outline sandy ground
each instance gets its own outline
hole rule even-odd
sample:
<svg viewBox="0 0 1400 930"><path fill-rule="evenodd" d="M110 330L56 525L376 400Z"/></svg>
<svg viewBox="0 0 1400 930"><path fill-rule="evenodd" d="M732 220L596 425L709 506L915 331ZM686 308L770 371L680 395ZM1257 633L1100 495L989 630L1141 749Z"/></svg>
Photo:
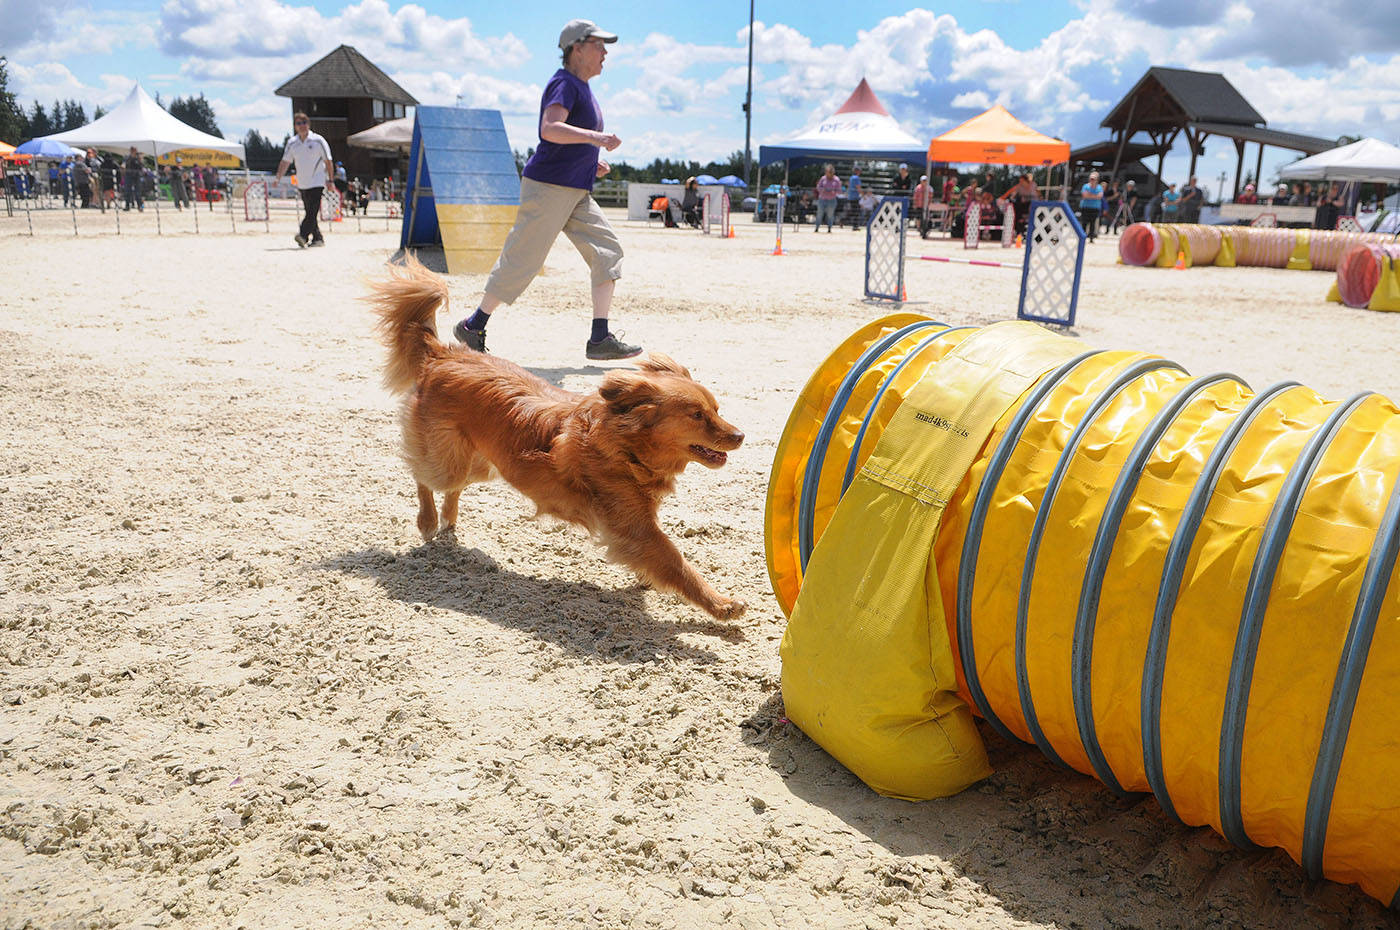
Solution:
<svg viewBox="0 0 1400 930"><path fill-rule="evenodd" d="M397 230L338 223L325 250L297 250L292 219L189 229L155 237L153 218L84 217L76 239L67 213L0 219L0 697L0 926L17 927L477 927L1364 928L1395 926L1389 913L1354 888L1308 881L1282 852L1237 852L1209 831L1173 825L1151 800L1128 801L987 733L997 774L959 797L918 805L877 797L782 718L777 648L785 621L767 588L761 515L769 465L796 392L835 343L887 307L861 299L862 235L788 232L785 257L772 257L772 229L741 222L732 241L617 221L628 254L614 327L687 363L749 439L723 471L689 470L662 518L696 566L751 608L732 630L673 597L643 590L575 530L528 520L531 509L503 484L468 490L456 539L424 545L414 531L414 488L396 452L395 402L378 386L381 356L361 294L397 247ZM1400 317L1323 303L1330 275L1257 269L1169 271L1118 267L1111 237L1090 247L1076 330L1091 345L1159 351L1197 373L1232 370L1258 386L1291 377L1335 397L1365 388L1400 397ZM584 360L587 282L582 263L562 239L541 279L492 323L490 348L569 388L589 390L604 369ZM957 324L1014 317L1018 272L911 260L908 306ZM473 305L482 277L453 277L454 317ZM910 254L964 255L959 244L913 239Z"/></svg>

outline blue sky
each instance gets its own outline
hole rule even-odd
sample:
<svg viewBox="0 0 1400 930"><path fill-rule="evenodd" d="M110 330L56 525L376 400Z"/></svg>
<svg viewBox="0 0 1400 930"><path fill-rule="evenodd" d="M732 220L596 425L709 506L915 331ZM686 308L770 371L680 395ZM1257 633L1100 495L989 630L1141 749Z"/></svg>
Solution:
<svg viewBox="0 0 1400 930"><path fill-rule="evenodd" d="M743 148L748 2L453 3L376 0L304 3L296 0L0 0L0 54L9 58L10 88L26 106L70 98L111 107L137 82L163 98L204 93L226 136L240 137L251 127L279 141L288 128L289 103L273 89L342 42L358 48L423 103L500 108L515 148L532 146L540 88L557 66L558 29L571 17L585 17L620 35L595 86L609 127L624 140L613 159L641 165L659 156L707 161ZM1037 129L1081 145L1107 137L1097 124L1151 64L1223 72L1274 128L1322 135L1365 134L1400 143L1400 15L1377 16L1377 5L1359 0L1011 0L916 6L907 3L756 0L753 147L790 136L838 107L863 76L906 131L926 139L999 102ZM1197 169L1213 186L1220 171L1234 172L1234 145L1215 139ZM1182 145L1166 164L1168 180L1184 180L1187 154ZM1273 148L1265 153L1264 176L1295 157Z"/></svg>

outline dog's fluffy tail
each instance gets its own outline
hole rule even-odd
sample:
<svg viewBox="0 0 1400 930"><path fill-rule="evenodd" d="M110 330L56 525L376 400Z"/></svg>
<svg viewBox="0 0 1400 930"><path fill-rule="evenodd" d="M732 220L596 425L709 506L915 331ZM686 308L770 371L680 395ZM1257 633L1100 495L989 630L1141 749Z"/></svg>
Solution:
<svg viewBox="0 0 1400 930"><path fill-rule="evenodd" d="M404 393L413 388L425 359L445 352L445 347L436 336L435 315L439 306L446 310L448 302L448 288L443 279L426 268L410 252L406 252L402 265L392 266L390 278L369 283L372 293L369 298L378 317L377 329L381 339L390 350L382 381L394 393Z"/></svg>

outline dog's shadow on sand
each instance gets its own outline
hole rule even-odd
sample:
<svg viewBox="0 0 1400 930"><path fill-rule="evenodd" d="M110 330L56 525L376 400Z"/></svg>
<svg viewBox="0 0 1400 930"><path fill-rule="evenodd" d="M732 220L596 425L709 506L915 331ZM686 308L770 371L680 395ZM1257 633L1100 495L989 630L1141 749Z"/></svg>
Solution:
<svg viewBox="0 0 1400 930"><path fill-rule="evenodd" d="M526 370L557 387L564 387L564 379L571 376L600 376L610 369L589 365L582 367L550 368L527 368Z"/></svg>
<svg viewBox="0 0 1400 930"><path fill-rule="evenodd" d="M376 547L343 554L321 562L321 568L374 580L391 598L411 605L423 605L457 613L478 615L498 625L525 631L578 655L626 664L651 662L660 656L706 664L716 662L717 654L679 639L681 633L692 633L732 640L743 637L738 627L709 620L685 621L658 620L646 610L642 585L610 590L590 583L542 577L505 568L480 550L459 546L448 532L431 542L400 553Z"/></svg>
<svg viewBox="0 0 1400 930"><path fill-rule="evenodd" d="M426 246L428 247L399 248L388 259L387 264L396 265L403 264L406 255L410 253L427 269L439 274L448 274L448 270L444 250L439 246Z"/></svg>

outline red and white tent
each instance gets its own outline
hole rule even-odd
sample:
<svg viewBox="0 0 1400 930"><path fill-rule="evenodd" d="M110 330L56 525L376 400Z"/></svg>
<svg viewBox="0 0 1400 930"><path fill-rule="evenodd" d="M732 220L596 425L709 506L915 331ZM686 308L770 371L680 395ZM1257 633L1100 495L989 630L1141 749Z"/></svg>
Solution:
<svg viewBox="0 0 1400 930"><path fill-rule="evenodd" d="M834 113L816 125L779 144L759 147L759 166L781 161L795 165L832 159L845 159L924 162L926 145L903 130L880 102L863 77L859 84L844 104Z"/></svg>

